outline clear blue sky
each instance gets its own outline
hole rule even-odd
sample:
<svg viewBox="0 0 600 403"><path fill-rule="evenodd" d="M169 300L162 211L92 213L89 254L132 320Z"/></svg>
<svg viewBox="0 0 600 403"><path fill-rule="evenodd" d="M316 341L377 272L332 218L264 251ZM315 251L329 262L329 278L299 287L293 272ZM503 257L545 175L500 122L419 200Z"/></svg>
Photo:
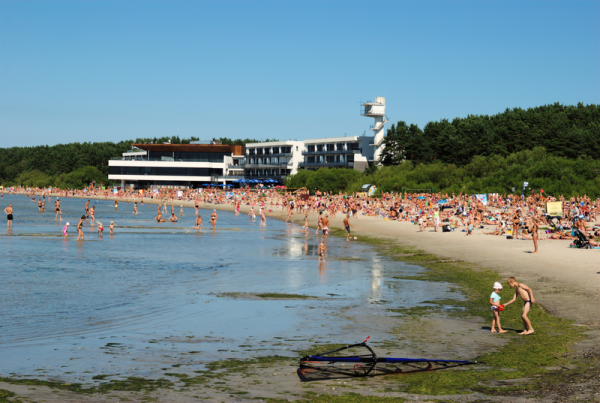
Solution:
<svg viewBox="0 0 600 403"><path fill-rule="evenodd" d="M359 115L359 102L385 96L390 122L401 120L423 126L429 121L478 114L493 114L515 107L525 108L551 103L600 103L600 1L331 1L233 2L201 1L0 1L0 147L92 141L112 141L159 136L299 139L362 134L373 121Z"/></svg>

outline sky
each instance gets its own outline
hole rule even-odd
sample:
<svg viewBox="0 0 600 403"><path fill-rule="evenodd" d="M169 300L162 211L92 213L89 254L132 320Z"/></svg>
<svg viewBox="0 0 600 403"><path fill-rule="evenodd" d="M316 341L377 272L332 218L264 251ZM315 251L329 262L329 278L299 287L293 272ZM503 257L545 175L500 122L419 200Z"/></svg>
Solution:
<svg viewBox="0 0 600 403"><path fill-rule="evenodd" d="M469 116L501 113L508 108L526 108L549 104L600 104L600 1L164 1L0 1L0 147L47 145L75 142L121 141L141 137L194 136L206 141L216 137L293 140L369 134L374 119L360 116L360 103L386 97L386 115L391 123L403 121L424 127L427 122Z"/></svg>

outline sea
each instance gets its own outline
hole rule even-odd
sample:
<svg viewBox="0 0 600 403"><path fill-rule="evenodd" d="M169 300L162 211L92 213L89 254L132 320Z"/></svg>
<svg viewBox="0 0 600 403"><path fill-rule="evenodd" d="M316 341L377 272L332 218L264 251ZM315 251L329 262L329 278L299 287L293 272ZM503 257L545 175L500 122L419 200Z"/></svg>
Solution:
<svg viewBox="0 0 600 403"><path fill-rule="evenodd" d="M139 214L133 215L133 203L120 202L116 212L111 200L90 200L90 206L95 206L96 218L105 227L102 238L87 219L84 225L85 241L76 241L78 218L85 213L85 198L62 198L62 221L56 219L52 208L55 198L46 207L47 213L38 212L37 201L22 195L5 195L0 201L2 210L12 202L14 210L14 228L10 231L0 224L0 376L29 377L70 381L88 381L97 374L119 374L123 376L160 377L165 368L182 365L198 368L213 360L251 358L276 354L292 356L316 343L357 343L369 336L375 343L388 339L390 308L419 306L434 299L462 298L448 284L392 279L395 274L418 274L423 268L386 259L370 246L358 241L346 242L345 237L329 237L325 264L318 264L317 247L323 237L313 229L305 236L302 226L268 218L266 226L244 214L218 212L217 230L210 229L210 210L199 210L205 225L200 231L194 229L195 209L184 207L184 216L179 218L180 206L175 206L178 223L159 223L155 221L157 205L137 203ZM271 299L263 296L275 294L298 295ZM63 240L62 229L69 222L68 238ZM116 226L111 237L108 228L112 220Z"/></svg>

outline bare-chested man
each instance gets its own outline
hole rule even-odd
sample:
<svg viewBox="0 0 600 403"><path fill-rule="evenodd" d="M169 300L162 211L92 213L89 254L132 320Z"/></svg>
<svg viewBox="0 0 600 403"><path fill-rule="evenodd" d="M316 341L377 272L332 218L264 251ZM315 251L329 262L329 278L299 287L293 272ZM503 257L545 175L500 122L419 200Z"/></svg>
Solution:
<svg viewBox="0 0 600 403"><path fill-rule="evenodd" d="M38 204L38 209L41 214L42 210L42 200L40 199L37 204Z"/></svg>
<svg viewBox="0 0 600 403"><path fill-rule="evenodd" d="M352 226L349 221L349 218L350 214L347 214L343 221L343 224L347 232L347 242L350 241L350 229Z"/></svg>
<svg viewBox="0 0 600 403"><path fill-rule="evenodd" d="M163 218L159 207L159 210L157 216L156 215L155 219L157 222L158 223L162 223L167 221Z"/></svg>
<svg viewBox="0 0 600 403"><path fill-rule="evenodd" d="M322 219L322 223L324 239L324 242L327 243L327 239L329 232L329 221L328 214L326 214Z"/></svg>
<svg viewBox="0 0 600 403"><path fill-rule="evenodd" d="M514 297L508 302L504 305L506 306L516 301L518 295L524 302L522 317L523 322L525 330L518 334L522 335L526 335L534 333L534 330L529 319L528 319L527 315L535 301L532 290L524 284L517 282L516 278L510 277L507 282L511 288L516 288Z"/></svg>
<svg viewBox="0 0 600 403"><path fill-rule="evenodd" d="M172 211L171 216L169 220L171 222L176 222L178 221L177 216L176 218L174 211L173 213Z"/></svg>
<svg viewBox="0 0 600 403"><path fill-rule="evenodd" d="M8 204L10 205L8 207L4 209L5 214L7 214L7 230L8 228L12 229L13 215L13 209L12 204Z"/></svg>
<svg viewBox="0 0 600 403"><path fill-rule="evenodd" d="M90 200L88 200L85 205L86 218L87 217L89 217L89 206Z"/></svg>

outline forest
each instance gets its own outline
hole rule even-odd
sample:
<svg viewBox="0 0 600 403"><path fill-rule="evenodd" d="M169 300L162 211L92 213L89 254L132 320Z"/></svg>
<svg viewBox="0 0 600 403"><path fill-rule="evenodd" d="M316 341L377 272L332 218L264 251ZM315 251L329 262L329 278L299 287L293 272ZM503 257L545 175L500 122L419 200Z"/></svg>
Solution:
<svg viewBox="0 0 600 403"><path fill-rule="evenodd" d="M390 127L384 140L385 150L382 154L381 163L385 166L397 165L406 160L418 164L423 163L440 162L462 166L469 164L474 157L507 156L514 153L539 147L544 147L548 154L573 159L583 156L600 159L600 107L596 105L587 105L567 106L556 103L524 110L520 108L510 109L492 116L470 115L465 118L456 118L451 122L445 119L427 123L423 130L413 124L409 125L402 121Z"/></svg>
<svg viewBox="0 0 600 403"><path fill-rule="evenodd" d="M543 147L537 147L533 149L521 151L504 156L474 156L468 164L463 166L437 161L426 164L406 161L394 166L373 167L363 173L350 169L321 169L317 171L300 171L295 175L288 178L286 185L291 188L306 187L311 190L317 188L323 191L335 192L344 191L350 193L359 189L364 184L375 184L382 192L400 192L404 189L432 189L436 192L453 193L496 193L505 194L512 193L521 194L524 182L530 183L525 194L543 189L544 193L556 196L587 195L595 198L600 196L600 161L584 155L576 159L571 159L551 154Z"/></svg>

